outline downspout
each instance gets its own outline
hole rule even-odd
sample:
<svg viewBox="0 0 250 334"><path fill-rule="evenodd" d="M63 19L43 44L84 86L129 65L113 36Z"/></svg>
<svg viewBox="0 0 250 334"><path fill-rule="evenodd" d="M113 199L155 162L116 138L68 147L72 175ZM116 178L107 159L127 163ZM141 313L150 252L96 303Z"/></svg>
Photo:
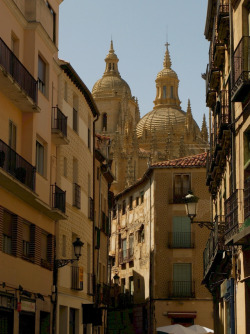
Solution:
<svg viewBox="0 0 250 334"><path fill-rule="evenodd" d="M149 241L150 247L149 266L149 305L150 313L149 322L150 320L149 327L149 333L152 333L152 261L151 257L152 257L151 251L152 237L152 220L151 222L152 214L152 208L151 210L152 204L152 197L151 188L152 184L152 180L151 176L149 180L150 182L150 214L149 219L150 219L149 223L150 229L150 243Z"/></svg>

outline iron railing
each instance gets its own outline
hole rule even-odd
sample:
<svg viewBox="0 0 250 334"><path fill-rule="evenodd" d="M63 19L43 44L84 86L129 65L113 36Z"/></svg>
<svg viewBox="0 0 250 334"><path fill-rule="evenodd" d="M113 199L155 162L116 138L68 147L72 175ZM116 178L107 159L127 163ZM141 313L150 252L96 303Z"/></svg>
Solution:
<svg viewBox="0 0 250 334"><path fill-rule="evenodd" d="M234 190L236 191L226 200L225 201L225 210L226 214L225 221L225 238L227 239L231 236L237 233L238 233L238 190Z"/></svg>
<svg viewBox="0 0 250 334"><path fill-rule="evenodd" d="M83 290L83 268L81 267L75 266L71 266L71 289L76 290Z"/></svg>
<svg viewBox="0 0 250 334"><path fill-rule="evenodd" d="M222 90L220 93L220 98L218 112L218 123L219 137L221 137L223 132L223 130L227 129L229 124L230 124L231 120L229 106L229 98L228 91L226 90Z"/></svg>
<svg viewBox="0 0 250 334"><path fill-rule="evenodd" d="M244 221L250 217L250 177L246 179L244 183Z"/></svg>
<svg viewBox="0 0 250 334"><path fill-rule="evenodd" d="M0 139L0 167L13 176L22 183L32 190L35 191L36 168L34 167L21 156L14 150L4 142Z"/></svg>
<svg viewBox="0 0 250 334"><path fill-rule="evenodd" d="M169 232L168 235L168 247L171 248L194 248L194 233L192 232Z"/></svg>
<svg viewBox="0 0 250 334"><path fill-rule="evenodd" d="M218 1L217 12L217 26L219 27L221 23L221 21L223 17L227 17L228 16L229 18L229 0L220 0Z"/></svg>
<svg viewBox="0 0 250 334"><path fill-rule="evenodd" d="M64 191L61 189L55 184L56 185L51 185L51 188L52 208L57 209L58 209L64 213L65 213L66 201L66 191Z"/></svg>
<svg viewBox="0 0 250 334"><path fill-rule="evenodd" d="M37 82L34 78L25 67L18 59L1 38L0 39L0 64L13 78L18 84L35 103L37 103Z"/></svg>
<svg viewBox="0 0 250 334"><path fill-rule="evenodd" d="M195 281L168 281L168 294L169 298L194 298L195 296Z"/></svg>
<svg viewBox="0 0 250 334"><path fill-rule="evenodd" d="M80 209L81 207L81 188L77 183L73 183L73 204L76 208Z"/></svg>
<svg viewBox="0 0 250 334"><path fill-rule="evenodd" d="M57 106L56 107L52 107L52 130L59 130L66 138L67 136L67 118Z"/></svg>
<svg viewBox="0 0 250 334"><path fill-rule="evenodd" d="M236 48L233 55L233 65L232 88L232 98L234 101L239 100L235 97L240 93L238 92L245 86L249 87L250 83L250 36L243 36Z"/></svg>
<svg viewBox="0 0 250 334"><path fill-rule="evenodd" d="M88 213L88 217L92 222L94 219L94 203L93 198L89 197Z"/></svg>

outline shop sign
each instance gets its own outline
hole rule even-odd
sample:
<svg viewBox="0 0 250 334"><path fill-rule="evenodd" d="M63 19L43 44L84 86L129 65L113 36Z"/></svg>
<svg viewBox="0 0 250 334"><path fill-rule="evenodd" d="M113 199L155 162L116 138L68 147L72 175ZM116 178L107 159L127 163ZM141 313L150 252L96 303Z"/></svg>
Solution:
<svg viewBox="0 0 250 334"><path fill-rule="evenodd" d="M14 297L5 295L0 295L0 306L3 307L10 309L14 309Z"/></svg>
<svg viewBox="0 0 250 334"><path fill-rule="evenodd" d="M34 312L36 311L35 306L35 302L31 301L23 300L21 300L21 311Z"/></svg>

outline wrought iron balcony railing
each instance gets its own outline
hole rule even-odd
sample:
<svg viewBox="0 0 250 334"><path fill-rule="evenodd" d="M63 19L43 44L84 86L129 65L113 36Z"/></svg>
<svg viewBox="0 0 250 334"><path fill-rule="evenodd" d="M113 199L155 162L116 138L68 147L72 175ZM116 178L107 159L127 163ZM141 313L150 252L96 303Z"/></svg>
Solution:
<svg viewBox="0 0 250 334"><path fill-rule="evenodd" d="M52 131L59 131L64 135L62 136L67 137L67 118L58 107L52 107Z"/></svg>
<svg viewBox="0 0 250 334"><path fill-rule="evenodd" d="M37 82L34 78L25 67L18 59L1 38L0 39L0 65L4 68L7 73L9 73L18 84L25 93L37 104Z"/></svg>
<svg viewBox="0 0 250 334"><path fill-rule="evenodd" d="M168 235L168 247L171 248L194 248L194 233L192 232L169 232Z"/></svg>
<svg viewBox="0 0 250 334"><path fill-rule="evenodd" d="M244 36L240 41L235 50L233 56L233 68L232 85L232 89L231 93L232 97L232 101L237 102L235 101L242 102L245 95L249 92L250 82L250 36Z"/></svg>
<svg viewBox="0 0 250 334"><path fill-rule="evenodd" d="M83 290L83 267L73 266L71 266L71 289L76 290Z"/></svg>
<svg viewBox="0 0 250 334"><path fill-rule="evenodd" d="M66 201L66 191L64 191L61 189L55 184L56 185L51 185L51 189L52 197L51 195L52 201L52 208L57 209L58 209L64 213L65 213Z"/></svg>
<svg viewBox="0 0 250 334"><path fill-rule="evenodd" d="M77 183L73 183L73 204L76 208L80 209L81 207L81 188Z"/></svg>
<svg viewBox="0 0 250 334"><path fill-rule="evenodd" d="M195 281L169 281L168 284L168 294L169 298L194 298L195 296Z"/></svg>
<svg viewBox="0 0 250 334"><path fill-rule="evenodd" d="M36 168L34 167L28 162L18 154L17 154L15 150L14 150L4 142L0 139L0 167L13 176L19 181L24 184L29 188L34 191L35 191L35 184Z"/></svg>
<svg viewBox="0 0 250 334"><path fill-rule="evenodd" d="M224 130L227 130L229 125L231 121L231 117L229 107L229 95L227 90L222 90L220 93L220 100L218 103L218 134L219 138L221 138Z"/></svg>
<svg viewBox="0 0 250 334"><path fill-rule="evenodd" d="M250 177L246 179L244 183L244 221L246 221L250 216Z"/></svg>
<svg viewBox="0 0 250 334"><path fill-rule="evenodd" d="M237 233L238 233L239 226L238 221L238 190L234 190L236 191L225 201L225 210L226 214L225 219L225 238L228 239L233 235Z"/></svg>

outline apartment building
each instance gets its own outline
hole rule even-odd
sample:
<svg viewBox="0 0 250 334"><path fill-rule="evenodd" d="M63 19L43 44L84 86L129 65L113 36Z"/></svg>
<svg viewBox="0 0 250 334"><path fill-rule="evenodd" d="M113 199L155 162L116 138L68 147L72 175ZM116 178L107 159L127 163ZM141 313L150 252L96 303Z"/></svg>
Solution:
<svg viewBox="0 0 250 334"><path fill-rule="evenodd" d="M206 170L206 152L198 155L152 164L141 179L136 183L115 196L115 206L113 212L110 242L110 254L114 259L111 276L114 280L112 299L113 304L109 313L108 324L109 333L116 333L117 328L125 328L132 333L154 333L157 327L178 323L188 326L194 324L201 324L210 328L213 327L213 311L212 296L202 284L203 270L203 262L202 255L209 233L205 226L202 230L197 224L192 224L185 211L184 198L191 189L199 198L199 212L197 216L197 221L208 221L210 217L210 201L208 191L205 186Z"/></svg>
<svg viewBox="0 0 250 334"><path fill-rule="evenodd" d="M57 104L57 73L54 60L57 56L58 40L58 15L60 0L45 1L41 0L30 1L20 0L1 0L0 5L0 120L0 154L1 158L0 171L0 307L0 333L50 333L52 321L52 308L51 298L52 294L56 221L66 219L65 210L65 191L56 186L56 162L57 152L56 145L52 139L51 109Z"/></svg>
<svg viewBox="0 0 250 334"><path fill-rule="evenodd" d="M249 65L250 53L250 2L245 0L209 0L208 4L205 31L205 37L210 42L209 61L206 76L206 99L207 105L210 109L211 120L210 129L210 150L208 154L207 183L213 203L213 214L214 230L210 235L209 240L204 252L204 282L214 298L214 326L217 334L232 333L238 333L242 334L250 332L249 308L250 304L250 290L249 286L250 268L249 238L250 234L249 220L250 214L250 178L250 79L250 69Z"/></svg>

